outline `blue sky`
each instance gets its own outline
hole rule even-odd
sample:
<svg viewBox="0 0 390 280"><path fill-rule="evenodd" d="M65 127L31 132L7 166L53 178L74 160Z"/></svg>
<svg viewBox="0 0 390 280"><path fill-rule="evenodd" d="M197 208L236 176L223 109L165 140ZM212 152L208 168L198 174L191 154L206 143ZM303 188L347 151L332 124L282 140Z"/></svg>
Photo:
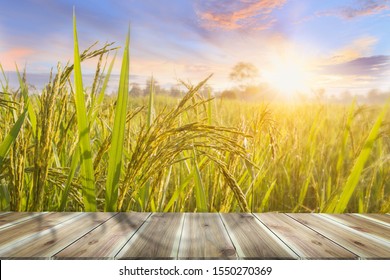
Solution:
<svg viewBox="0 0 390 280"><path fill-rule="evenodd" d="M256 0L219 1L185 0L74 1L62 0L55 1L41 0L2 1L0 13L0 62L5 71L15 71L15 62L22 69L25 65L32 79L39 76L41 81L57 63L72 62L72 10L75 5L80 45L82 50L95 42L116 42L116 46L123 46L129 22L131 26L131 64L132 82L138 82L142 85L151 74L163 85L175 84L179 78L195 83L213 73L210 83L213 88L220 90L234 85L229 79L229 73L235 64L242 61L253 63L259 70L258 83L266 83L281 91L311 91L318 88L325 88L327 92L336 94L347 90L353 93L362 94L372 89L390 91L390 0ZM96 62L92 61L81 65L85 74L92 73ZM119 74L121 56L119 52L114 71Z"/></svg>

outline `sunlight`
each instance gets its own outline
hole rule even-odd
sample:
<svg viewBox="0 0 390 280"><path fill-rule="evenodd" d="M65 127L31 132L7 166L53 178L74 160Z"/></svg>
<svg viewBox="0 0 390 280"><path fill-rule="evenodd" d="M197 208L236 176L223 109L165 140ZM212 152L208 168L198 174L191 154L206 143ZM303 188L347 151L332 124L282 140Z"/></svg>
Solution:
<svg viewBox="0 0 390 280"><path fill-rule="evenodd" d="M298 92L306 92L310 89L311 81L308 66L308 62L298 58L298 57L293 55L285 56L276 55L272 57L268 68L263 71L263 78L270 86L278 91L286 97L290 97Z"/></svg>

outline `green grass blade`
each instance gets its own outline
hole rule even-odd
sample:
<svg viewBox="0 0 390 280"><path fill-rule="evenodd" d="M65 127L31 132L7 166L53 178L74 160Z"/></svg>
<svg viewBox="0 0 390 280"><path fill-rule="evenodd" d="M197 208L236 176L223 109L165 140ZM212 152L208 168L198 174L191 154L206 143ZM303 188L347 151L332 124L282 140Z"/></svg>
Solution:
<svg viewBox="0 0 390 280"><path fill-rule="evenodd" d="M9 188L5 185L1 184L0 187L0 211L9 211L10 209L10 195L8 189Z"/></svg>
<svg viewBox="0 0 390 280"><path fill-rule="evenodd" d="M300 194L298 199L298 203L295 207L293 211L293 212L297 212L299 208L303 205L305 199L308 191L310 182L311 180L311 176L308 176L306 179L304 184L300 191ZM311 173L311 169L310 167L310 172L308 172L309 174Z"/></svg>
<svg viewBox="0 0 390 280"><path fill-rule="evenodd" d="M206 195L205 194L204 186L202 180L201 175L197 161L195 150L194 151L194 163L195 183L195 192L196 200L197 212L206 212L208 211Z"/></svg>
<svg viewBox="0 0 390 280"><path fill-rule="evenodd" d="M103 84L100 92L99 95L97 103L97 105L103 104L102 103L104 99L105 94L107 87L111 74L115 62L116 56L116 52L114 56L114 57L111 62L108 69L107 73L103 82Z"/></svg>
<svg viewBox="0 0 390 280"><path fill-rule="evenodd" d="M27 111L24 111L13 126L0 145L0 169L1 169L3 162L9 151L12 145L16 139L20 131L25 119Z"/></svg>
<svg viewBox="0 0 390 280"><path fill-rule="evenodd" d="M154 115L154 82L153 75L151 79L150 89L149 102L148 109L147 124L147 128L149 129L153 121Z"/></svg>
<svg viewBox="0 0 390 280"><path fill-rule="evenodd" d="M81 151L81 165L83 184L83 199L85 211L96 211L96 197L94 173L93 167L91 145L90 146L89 128L86 111L81 70L81 61L79 53L78 41L77 36L76 19L75 12L73 16L74 50L74 71L75 93L74 95L75 99L79 136L79 140Z"/></svg>
<svg viewBox="0 0 390 280"><path fill-rule="evenodd" d="M349 111L344 131L342 141L342 143L340 147L339 155L336 169L338 173L339 176L341 173L344 161L345 152L347 147L347 143L350 133L350 129L352 124L353 118L355 111L355 107L356 101L354 100L351 105Z"/></svg>
<svg viewBox="0 0 390 280"><path fill-rule="evenodd" d="M213 101L211 100L212 96L211 94L211 90L209 87L208 92L208 100L209 98L207 110L208 122L209 125L212 125L212 109Z"/></svg>
<svg viewBox="0 0 390 280"><path fill-rule="evenodd" d="M178 200L180 195L181 194L185 193L187 187L192 180L195 175L196 170L187 170L191 173L183 179L183 181L176 190L175 190L170 199L166 205L163 210L163 212L168 212L171 208L171 211L174 205ZM201 168L206 162L207 158L203 158L198 165L198 168Z"/></svg>
<svg viewBox="0 0 390 280"><path fill-rule="evenodd" d="M262 212L264 212L265 209L268 204L270 196L272 192L273 191L276 184L276 180L275 180L268 189L265 195L264 196L260 207Z"/></svg>
<svg viewBox="0 0 390 280"><path fill-rule="evenodd" d="M124 51L120 76L120 80L118 92L118 97L116 105L115 113L114 126L112 134L112 142L110 147L109 156L108 174L106 184L106 198L105 211L118 211L118 193L122 163L122 158L124 141L126 120L128 98L129 72L129 51L130 29L129 28Z"/></svg>
<svg viewBox="0 0 390 280"><path fill-rule="evenodd" d="M1 63L0 64L0 71L2 74L4 81L4 83L2 79L0 79L0 83L3 91L6 92L8 92L9 84L9 80L6 75Z"/></svg>
<svg viewBox="0 0 390 280"><path fill-rule="evenodd" d="M67 201L71 186L72 181L74 177L76 170L80 160L80 149L76 149L74 153L72 158L71 165L67 179L64 190L62 194L61 200L60 207L59 211L64 211L66 206Z"/></svg>
<svg viewBox="0 0 390 280"><path fill-rule="evenodd" d="M380 113L369 134L361 151L358 156L352 169L345 185L344 186L338 201L334 209L333 213L343 213L347 207L347 206L358 183L363 169L368 158L373 148L376 139L379 133L381 126L389 107L390 103L390 98Z"/></svg>
<svg viewBox="0 0 390 280"><path fill-rule="evenodd" d="M153 121L154 117L154 80L152 75L150 85L149 102L148 106L147 123L147 129L149 129ZM149 199L150 185L150 180L146 182L146 184L140 189L139 194L139 199L140 205L142 210L145 211L146 206Z"/></svg>

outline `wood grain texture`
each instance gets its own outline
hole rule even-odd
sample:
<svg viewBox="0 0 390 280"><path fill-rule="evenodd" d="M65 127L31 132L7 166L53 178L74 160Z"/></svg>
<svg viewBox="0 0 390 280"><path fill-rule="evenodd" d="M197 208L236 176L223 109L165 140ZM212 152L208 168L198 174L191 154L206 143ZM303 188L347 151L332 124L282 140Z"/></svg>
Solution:
<svg viewBox="0 0 390 280"><path fill-rule="evenodd" d="M214 213L186 213L185 216L178 257L180 259L236 259L237 257L235 249L224 226L220 217Z"/></svg>
<svg viewBox="0 0 390 280"><path fill-rule="evenodd" d="M29 237L34 236L39 236L43 232L52 228L57 225L78 215L81 213L48 213L44 215L39 215L32 218L24 221L20 223L17 223L12 226L4 228L0 230L0 251L6 246L12 245L15 242L17 242Z"/></svg>
<svg viewBox="0 0 390 280"><path fill-rule="evenodd" d="M390 244L387 242L382 242L368 235L364 235L356 230L352 230L348 227L336 222L334 222L319 215L305 214L287 214L291 217L330 239L358 256L362 259L390 259Z"/></svg>
<svg viewBox="0 0 390 280"><path fill-rule="evenodd" d="M2 229L22 222L41 215L48 214L44 212L7 212L2 214L0 217L0 229Z"/></svg>
<svg viewBox="0 0 390 280"><path fill-rule="evenodd" d="M274 213L264 213L262 214L255 214L262 223L263 223L296 253L303 259L357 259L358 256L350 252L327 238L298 222L287 215Z"/></svg>
<svg viewBox="0 0 390 280"><path fill-rule="evenodd" d="M139 228L151 213L119 213L100 226L96 228L54 256L57 259L113 259L119 251Z"/></svg>
<svg viewBox="0 0 390 280"><path fill-rule="evenodd" d="M177 257L180 239L184 217L184 213L154 213L146 221L118 254L115 258L120 259L176 259Z"/></svg>
<svg viewBox="0 0 390 280"><path fill-rule="evenodd" d="M234 213L219 214L215 213L117 213L90 212L86 213L50 213L0 212L0 259L232 259L236 258L241 259L340 259L357 257L363 259L390 259L390 224L387 222L390 216L386 214L286 214L266 213L262 214Z"/></svg>
<svg viewBox="0 0 390 280"><path fill-rule="evenodd" d="M357 215L345 214L322 214L326 217L336 221L344 225L365 235L370 235L374 237L382 240L385 242L390 242L390 226L388 227L383 224L379 223L379 224L372 220L363 218L363 217Z"/></svg>
<svg viewBox="0 0 390 280"><path fill-rule="evenodd" d="M375 222L377 222L390 227L390 215L388 214L384 215L380 214L355 214L355 215L369 219Z"/></svg>
<svg viewBox="0 0 390 280"><path fill-rule="evenodd" d="M33 236L6 248L0 252L0 258L7 259L51 259L54 255L68 246L95 228L101 225L117 213L75 213L74 217L56 225L50 229Z"/></svg>
<svg viewBox="0 0 390 280"><path fill-rule="evenodd" d="M256 219L252 214L240 213L231 213L227 214L220 214L237 251L239 258L244 259L295 259L299 257L276 236Z"/></svg>

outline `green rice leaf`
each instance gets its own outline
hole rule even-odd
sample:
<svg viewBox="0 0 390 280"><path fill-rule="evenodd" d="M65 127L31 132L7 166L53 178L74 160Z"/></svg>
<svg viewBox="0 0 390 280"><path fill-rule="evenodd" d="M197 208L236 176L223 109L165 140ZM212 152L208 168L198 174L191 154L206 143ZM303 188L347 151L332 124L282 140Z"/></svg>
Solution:
<svg viewBox="0 0 390 280"><path fill-rule="evenodd" d="M105 211L117 211L118 193L122 163L122 158L125 133L126 118L127 112L129 76L129 51L130 27L129 27L123 56L118 93L118 97L116 105L115 113L114 126L112 134L112 140L109 153L109 159L108 172L106 184L106 192L105 199L106 197Z"/></svg>
<svg viewBox="0 0 390 280"><path fill-rule="evenodd" d="M347 145L347 143L350 133L350 129L352 124L353 118L355 111L355 107L356 103L355 99L354 99L350 107L345 127L342 140L342 144L341 144L338 158L337 165L336 169L339 175L342 170L342 165L343 167L345 153Z"/></svg>
<svg viewBox="0 0 390 280"><path fill-rule="evenodd" d="M7 155L12 145L16 139L20 131L25 119L27 111L25 110L13 126L0 145L0 170L1 168L5 158Z"/></svg>
<svg viewBox="0 0 390 280"><path fill-rule="evenodd" d="M0 83L3 91L6 92L8 91L9 81L9 80L6 75L1 63L0 64L0 71L2 74L4 80L4 84L2 79L0 79Z"/></svg>
<svg viewBox="0 0 390 280"><path fill-rule="evenodd" d="M293 212L297 212L298 210L303 204L306 197L309 186L311 180L311 176L308 176L306 179L304 184L300 191L299 200L298 198L298 203L294 209ZM311 168L308 170L310 170L309 175L311 172Z"/></svg>
<svg viewBox="0 0 390 280"><path fill-rule="evenodd" d="M267 205L271 194L274 189L274 188L276 184L276 180L274 181L273 181L271 185L268 189L265 195L264 196L260 207L262 212L264 212L265 209Z"/></svg>
<svg viewBox="0 0 390 280"><path fill-rule="evenodd" d="M68 175L64 190L62 194L60 206L60 211L64 211L66 206L67 201L71 186L72 181L74 177L76 170L80 160L80 149L76 149L74 153L72 158L71 165Z"/></svg>
<svg viewBox="0 0 390 280"><path fill-rule="evenodd" d="M0 211L9 211L10 209L10 196L8 188L6 185L0 184Z"/></svg>
<svg viewBox="0 0 390 280"><path fill-rule="evenodd" d="M384 118L388 110L390 103L390 98L380 113L369 134L362 149L357 158L348 178L346 183L336 204L333 213L343 213L347 207L349 202L356 187L358 183L363 169L366 163L373 148L376 139L378 135Z"/></svg>
<svg viewBox="0 0 390 280"><path fill-rule="evenodd" d="M208 90L208 100L209 98L207 112L208 119L208 123L211 127L212 123L212 107L213 103L211 99L212 97L211 93L211 89L209 87Z"/></svg>
<svg viewBox="0 0 390 280"><path fill-rule="evenodd" d="M154 117L154 80L152 75L150 85L149 102L148 106L147 123L147 129L149 129L153 121ZM145 210L147 203L149 199L150 185L150 180L148 180L144 186L140 189L139 194L139 199L140 205L142 210Z"/></svg>
<svg viewBox="0 0 390 280"><path fill-rule="evenodd" d="M103 84L101 90L99 94L97 105L103 104L102 103L104 99L105 94L107 87L111 74L115 62L116 56L116 52L114 56L114 57L111 62L108 69L107 73L103 82Z"/></svg>
<svg viewBox="0 0 390 280"><path fill-rule="evenodd" d="M147 124L147 128L149 129L153 121L154 115L154 82L153 75L151 79L150 89L149 102L148 109Z"/></svg>
<svg viewBox="0 0 390 280"><path fill-rule="evenodd" d="M77 121L79 133L79 140L81 152L81 162L83 194L83 199L85 211L96 211L96 197L94 173L93 167L91 145L90 146L89 128L86 111L81 70L81 61L79 53L78 41L77 36L76 19L75 12L73 15L74 51L74 72L75 94L74 93L77 116Z"/></svg>
<svg viewBox="0 0 390 280"><path fill-rule="evenodd" d="M206 212L208 211L206 195L205 194L204 186L202 180L200 171L198 166L196 154L195 149L194 151L194 163L195 183L195 192L196 200L197 212Z"/></svg>

